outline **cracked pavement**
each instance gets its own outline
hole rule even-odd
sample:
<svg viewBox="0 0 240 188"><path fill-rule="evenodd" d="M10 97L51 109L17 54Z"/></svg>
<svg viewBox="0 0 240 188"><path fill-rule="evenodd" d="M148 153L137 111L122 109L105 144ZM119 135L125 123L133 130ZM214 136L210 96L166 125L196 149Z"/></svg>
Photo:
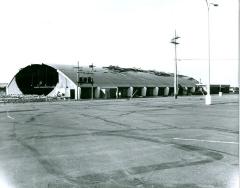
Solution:
<svg viewBox="0 0 240 188"><path fill-rule="evenodd" d="M239 134L238 121L238 95L226 95L221 97L212 95L214 105L206 106L202 96L195 96L179 97L176 101L171 97L143 98L128 100L98 100L68 101L33 103L17 104L0 104L0 187L19 188L34 188L77 187L130 188L138 187L155 188L211 188L215 187L222 188L237 188L238 172L238 138Z"/></svg>

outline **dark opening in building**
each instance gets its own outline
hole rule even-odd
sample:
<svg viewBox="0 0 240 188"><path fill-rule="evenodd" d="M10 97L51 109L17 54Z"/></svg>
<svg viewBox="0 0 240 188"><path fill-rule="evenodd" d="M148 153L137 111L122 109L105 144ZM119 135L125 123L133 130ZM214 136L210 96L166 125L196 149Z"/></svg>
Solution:
<svg viewBox="0 0 240 188"><path fill-rule="evenodd" d="M40 65L38 64L32 64L22 69L17 73L16 78L16 82L19 88L23 94L31 94L44 95L48 95L54 88L58 82L58 74L57 70L49 66L44 64Z"/></svg>
<svg viewBox="0 0 240 188"><path fill-rule="evenodd" d="M75 99L75 89L70 89L70 99Z"/></svg>
<svg viewBox="0 0 240 188"><path fill-rule="evenodd" d="M128 98L128 88L126 87L119 87L118 90L118 97L121 98Z"/></svg>
<svg viewBox="0 0 240 188"><path fill-rule="evenodd" d="M179 84L178 85L178 95L181 96L182 96L184 92L184 88Z"/></svg>
<svg viewBox="0 0 240 188"><path fill-rule="evenodd" d="M162 87L159 87L158 96L164 96L164 89L166 88Z"/></svg>
<svg viewBox="0 0 240 188"><path fill-rule="evenodd" d="M153 96L153 92L154 88L152 87L148 87L147 89L146 96Z"/></svg>
<svg viewBox="0 0 240 188"><path fill-rule="evenodd" d="M174 87L170 87L169 90L169 96L174 96Z"/></svg>
<svg viewBox="0 0 240 188"><path fill-rule="evenodd" d="M134 87L133 90L133 97L140 97L141 95L141 89L143 88L138 87Z"/></svg>
<svg viewBox="0 0 240 188"><path fill-rule="evenodd" d="M81 99L90 99L92 96L92 88L90 87L82 87L81 90Z"/></svg>

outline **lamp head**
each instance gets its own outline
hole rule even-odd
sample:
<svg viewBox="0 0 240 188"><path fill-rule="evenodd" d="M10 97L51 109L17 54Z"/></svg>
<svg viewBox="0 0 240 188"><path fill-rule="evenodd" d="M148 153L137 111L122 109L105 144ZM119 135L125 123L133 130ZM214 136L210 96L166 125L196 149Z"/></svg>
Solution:
<svg viewBox="0 0 240 188"><path fill-rule="evenodd" d="M219 5L215 3L212 3L210 4L216 7L219 6Z"/></svg>

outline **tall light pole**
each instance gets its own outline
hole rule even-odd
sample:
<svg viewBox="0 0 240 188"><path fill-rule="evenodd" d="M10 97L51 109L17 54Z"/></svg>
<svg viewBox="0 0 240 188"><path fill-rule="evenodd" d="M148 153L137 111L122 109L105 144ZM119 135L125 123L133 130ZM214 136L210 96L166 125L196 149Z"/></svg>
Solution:
<svg viewBox="0 0 240 188"><path fill-rule="evenodd" d="M174 98L177 99L178 91L177 92L178 88L177 71L177 53L176 46L179 44L176 40L180 38L181 37L177 36L176 31L175 29L175 35L173 39L172 38L171 43L173 43L175 47L175 64L174 69L175 67L174 80Z"/></svg>
<svg viewBox="0 0 240 188"><path fill-rule="evenodd" d="M205 104L207 105L211 105L211 101L210 88L210 69L211 71L210 67L211 69L210 65L211 64L210 62L210 57L211 59L210 54L210 17L209 19L210 15L210 6L212 5L216 7L218 6L218 4L210 3L209 4L208 0L206 0L207 10L208 16L207 14L208 22L208 75L207 90L207 94L205 98Z"/></svg>

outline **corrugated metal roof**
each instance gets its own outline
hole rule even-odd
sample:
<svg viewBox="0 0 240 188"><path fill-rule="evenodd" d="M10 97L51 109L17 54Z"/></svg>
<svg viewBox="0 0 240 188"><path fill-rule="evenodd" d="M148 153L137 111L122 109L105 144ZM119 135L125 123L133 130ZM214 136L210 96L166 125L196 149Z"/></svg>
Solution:
<svg viewBox="0 0 240 188"><path fill-rule="evenodd" d="M79 72L80 77L85 77L89 76L93 77L94 82L94 86L105 87L131 87L129 86L136 87L173 87L174 82L173 78L173 74L169 74L160 72L148 71L143 71L131 69L126 69L122 71L106 68L94 68L94 70L92 73L92 69L87 67L81 67ZM74 82L77 84L77 70L76 65L61 65L57 64L53 65L52 64L48 66L51 66L63 72L67 76ZM199 82L194 79L184 76L180 76L178 79L178 83L183 87L193 87ZM84 83L83 87L91 86Z"/></svg>

